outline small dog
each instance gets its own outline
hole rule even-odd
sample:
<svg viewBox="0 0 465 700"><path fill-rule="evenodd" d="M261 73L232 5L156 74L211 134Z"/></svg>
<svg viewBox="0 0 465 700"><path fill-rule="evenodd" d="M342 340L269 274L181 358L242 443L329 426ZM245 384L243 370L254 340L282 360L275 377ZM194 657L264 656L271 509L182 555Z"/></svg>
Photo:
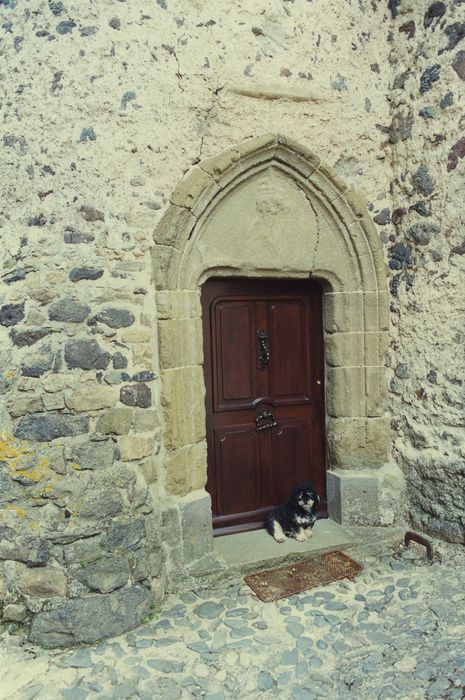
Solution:
<svg viewBox="0 0 465 700"><path fill-rule="evenodd" d="M276 507L269 513L266 519L266 527L269 534L273 536L276 541L280 543L284 542L286 537L294 538L298 541L303 541L312 537L312 528L316 520L316 510L319 499L311 484L307 482L296 486L293 490L289 500L283 504Z"/></svg>

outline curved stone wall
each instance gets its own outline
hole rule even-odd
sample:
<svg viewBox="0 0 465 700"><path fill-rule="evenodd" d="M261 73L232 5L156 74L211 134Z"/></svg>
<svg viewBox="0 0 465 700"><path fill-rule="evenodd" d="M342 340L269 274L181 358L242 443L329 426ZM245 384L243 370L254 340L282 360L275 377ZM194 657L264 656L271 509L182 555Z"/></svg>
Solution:
<svg viewBox="0 0 465 700"><path fill-rule="evenodd" d="M345 522L390 522L404 513L417 527L463 542L465 517L461 490L463 463L463 178L464 19L460 0L409 2L270 1L250 4L161 0L157 2L72 0L4 0L0 5L3 100L1 150L0 421L0 602L3 622L32 626L32 639L45 644L71 644L115 633L136 624L160 601L167 586L198 585L197 576L222 566L213 555L208 496L204 492L206 465L199 285L213 273L320 278L325 291L329 480L333 516ZM397 496L401 484L390 453L406 475L408 502ZM245 246L230 223L232 216L248 234ZM389 264L389 301L383 259ZM365 193L366 209L353 191ZM383 364L390 381L386 393Z"/></svg>

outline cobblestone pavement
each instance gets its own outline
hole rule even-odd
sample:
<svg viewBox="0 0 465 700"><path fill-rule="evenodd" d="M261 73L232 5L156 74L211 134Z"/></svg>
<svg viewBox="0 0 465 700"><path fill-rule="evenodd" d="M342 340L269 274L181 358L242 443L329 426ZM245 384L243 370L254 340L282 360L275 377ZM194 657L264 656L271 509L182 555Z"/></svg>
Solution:
<svg viewBox="0 0 465 700"><path fill-rule="evenodd" d="M358 556L366 568L354 582L342 581L274 603L262 604L242 582L225 588L168 596L160 613L142 627L116 639L64 652L37 650L17 637L3 634L0 649L0 697L10 700L69 700L131 698L152 699L205 698L209 700L264 697L303 700L316 700L321 698L367 700L464 699L465 693L465 550L462 546L440 545L441 561L428 562L421 547L414 545L411 551L401 548L378 556Z"/></svg>

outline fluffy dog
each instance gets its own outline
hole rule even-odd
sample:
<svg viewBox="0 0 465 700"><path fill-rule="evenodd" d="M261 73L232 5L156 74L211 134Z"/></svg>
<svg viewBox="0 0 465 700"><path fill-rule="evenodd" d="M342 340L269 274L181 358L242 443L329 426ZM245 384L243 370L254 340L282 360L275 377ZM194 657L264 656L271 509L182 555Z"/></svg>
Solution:
<svg viewBox="0 0 465 700"><path fill-rule="evenodd" d="M320 499L309 482L295 486L288 501L283 504L276 507L270 512L266 519L266 527L269 534L273 536L276 541L280 543L284 542L286 537L293 538L300 542L310 538L313 534L311 529L316 521L316 508Z"/></svg>

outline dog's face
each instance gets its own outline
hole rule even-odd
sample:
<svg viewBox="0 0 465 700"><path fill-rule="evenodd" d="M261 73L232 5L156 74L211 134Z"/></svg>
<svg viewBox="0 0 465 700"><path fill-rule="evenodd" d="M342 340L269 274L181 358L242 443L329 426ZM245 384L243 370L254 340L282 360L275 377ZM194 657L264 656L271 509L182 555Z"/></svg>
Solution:
<svg viewBox="0 0 465 700"><path fill-rule="evenodd" d="M292 493L291 500L294 504L299 506L306 511L310 511L315 508L319 501L319 497L314 490L312 485L309 482L296 486Z"/></svg>

